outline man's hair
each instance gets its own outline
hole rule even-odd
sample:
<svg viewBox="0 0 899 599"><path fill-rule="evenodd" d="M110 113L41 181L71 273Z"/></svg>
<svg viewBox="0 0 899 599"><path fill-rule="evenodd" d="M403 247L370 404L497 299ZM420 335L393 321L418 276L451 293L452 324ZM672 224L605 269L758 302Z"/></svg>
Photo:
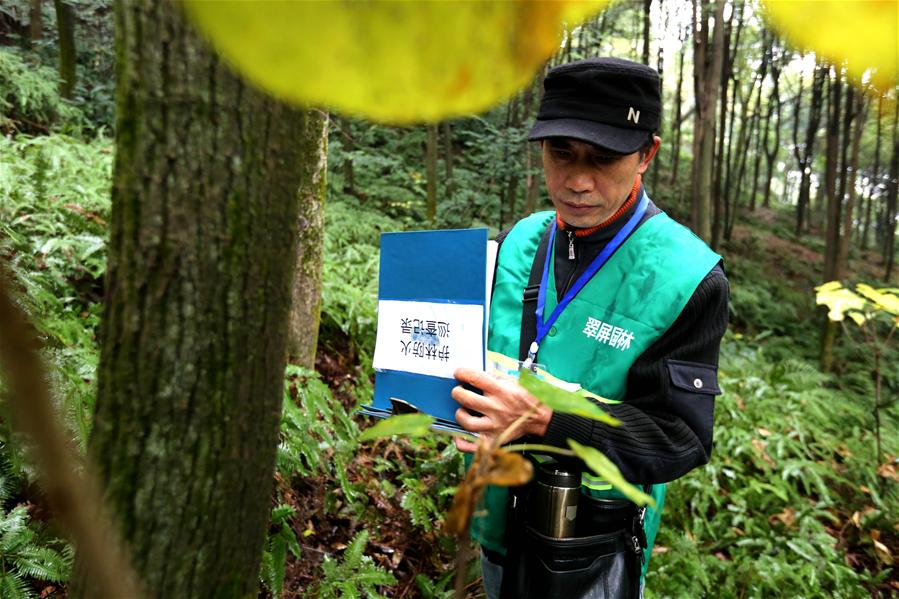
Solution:
<svg viewBox="0 0 899 599"><path fill-rule="evenodd" d="M657 133L654 131L650 132L646 140L640 147L638 150L641 161L650 149L651 149L654 143L654 137Z"/></svg>

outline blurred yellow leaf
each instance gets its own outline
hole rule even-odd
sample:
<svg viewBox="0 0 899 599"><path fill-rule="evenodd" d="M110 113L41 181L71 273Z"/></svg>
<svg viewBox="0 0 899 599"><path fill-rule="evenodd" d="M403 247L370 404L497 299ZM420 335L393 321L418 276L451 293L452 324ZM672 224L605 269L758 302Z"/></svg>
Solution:
<svg viewBox="0 0 899 599"><path fill-rule="evenodd" d="M250 81L283 100L302 105L318 105L378 121L398 124L438 120L485 110L528 84L539 67L559 48L563 23L575 24L605 6L609 0L471 1L462 2L346 1L313 2L277 0L262 2L212 2L201 0L183 0L187 13L227 61Z"/></svg>
<svg viewBox="0 0 899 599"><path fill-rule="evenodd" d="M845 60L850 73L859 79L867 69L874 69L871 82L883 92L895 85L897 80L897 62L899 58L899 0L821 0L810 1L788 0L765 0L765 12L771 25L785 37L804 50L811 50L820 56L838 64Z"/></svg>
<svg viewBox="0 0 899 599"><path fill-rule="evenodd" d="M895 315L899 315L899 297L887 289L875 289L866 284L860 283L856 287L857 291L875 304L876 308L890 313Z"/></svg>
<svg viewBox="0 0 899 599"><path fill-rule="evenodd" d="M825 305L829 308L828 319L835 321L842 321L847 312L852 311L862 312L866 304L865 299L848 289L843 287L838 281L832 281L815 288L817 292L816 299L818 305ZM861 324L855 317L851 317L859 324Z"/></svg>

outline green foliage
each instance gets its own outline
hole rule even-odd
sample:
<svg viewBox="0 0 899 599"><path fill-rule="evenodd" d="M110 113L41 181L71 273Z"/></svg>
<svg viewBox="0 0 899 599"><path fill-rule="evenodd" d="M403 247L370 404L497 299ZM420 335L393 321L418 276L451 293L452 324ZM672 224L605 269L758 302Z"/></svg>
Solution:
<svg viewBox="0 0 899 599"><path fill-rule="evenodd" d="M321 342L338 353L349 352L351 360L358 355L360 364L367 369L374 349L376 331L377 291L380 232L402 229L400 224L382 214L343 202L335 202L326 206L326 219L322 292Z"/></svg>
<svg viewBox="0 0 899 599"><path fill-rule="evenodd" d="M39 64L15 51L3 48L0 52L0 130L9 131L46 132L64 123L77 124L80 117L79 110L61 98L58 91L59 80L55 70Z"/></svg>
<svg viewBox="0 0 899 599"><path fill-rule="evenodd" d="M543 403L554 411L565 413L569 413L602 422L612 426L620 425L620 421L611 416L585 395L583 391L577 392L568 391L541 380L529 370L522 370L519 381L521 385Z"/></svg>
<svg viewBox="0 0 899 599"><path fill-rule="evenodd" d="M431 432L430 427L436 420L428 414L417 413L397 415L379 421L364 431L359 438L361 442L396 435L403 435L411 437L419 437L427 435Z"/></svg>
<svg viewBox="0 0 899 599"><path fill-rule="evenodd" d="M272 510L270 521L270 528L273 532L269 534L263 554L260 573L261 581L265 589L271 593L273 599L279 599L283 590L285 579L287 555L288 551L297 559L301 559L301 550L294 531L290 523L291 518L295 516L296 512L292 507L285 505L279 505Z"/></svg>
<svg viewBox="0 0 899 599"><path fill-rule="evenodd" d="M807 597L867 597L870 593L861 585L873 582L873 575L849 567L834 535L841 527L858 528L848 520L856 510L871 516L856 533L863 538L872 530L889 530L893 523L884 514L899 513L899 501L894 493L880 493L883 481L872 466L873 443L864 400L828 388L829 379L803 359L775 360L765 351L729 337L723 346L720 383L726 389L716 409L715 454L712 463L671 484L666 499L664 522L657 544L667 548L667 552L655 556L647 577L647 597L715 596L738 597L802 596ZM898 422L894 414L889 421L894 430ZM894 439L891 453L899 450Z"/></svg>
<svg viewBox="0 0 899 599"><path fill-rule="evenodd" d="M0 515L0 597L7 599L36 599L37 595L27 583L28 579L40 580L52 582L64 582L68 577L72 563L72 549L68 546L62 546L60 542L46 539L42 536L36 527L30 524L27 509L22 505Z"/></svg>
<svg viewBox="0 0 899 599"><path fill-rule="evenodd" d="M347 479L347 467L353 456L357 445L358 429L341 403L335 399L327 385L323 383L317 373L289 364L286 370L284 403L281 422L281 438L277 453L277 468L281 476L289 480L294 477L320 474L338 480L345 496L351 500L360 499L360 491Z"/></svg>
<svg viewBox="0 0 899 599"><path fill-rule="evenodd" d="M396 584L396 577L375 565L371 558L364 554L365 548L369 540L369 533L363 529L354 537L345 550L341 560L336 560L328 556L322 564L323 576L317 587L310 595L324 599L355 599L363 597L376 598L384 597L376 591L378 586Z"/></svg>
<svg viewBox="0 0 899 599"><path fill-rule="evenodd" d="M94 396L92 387L98 354L95 337L99 323L102 280L105 273L105 247L109 214L112 159L109 140L101 137L89 143L59 134L32 138L24 136L0 138L0 252L7 257L22 288L21 298L43 336L56 399L76 440L84 448L88 436Z"/></svg>

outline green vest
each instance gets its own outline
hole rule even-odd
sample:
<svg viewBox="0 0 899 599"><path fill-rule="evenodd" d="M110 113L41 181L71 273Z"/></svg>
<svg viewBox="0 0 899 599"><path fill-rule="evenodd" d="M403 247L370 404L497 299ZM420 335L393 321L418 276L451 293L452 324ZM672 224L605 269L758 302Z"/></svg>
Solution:
<svg viewBox="0 0 899 599"><path fill-rule="evenodd" d="M540 345L537 363L554 377L579 384L588 391L615 403L625 400L628 372L634 361L672 325L701 281L721 259L690 231L661 212L648 219L635 230L565 309ZM522 298L541 236L554 216L554 212L540 212L519 221L501 244L490 311L488 349L516 360L519 353ZM471 532L473 539L492 550L505 553L504 541L507 493L505 488L489 487L478 511L484 514L472 520ZM653 485L651 494L657 502L657 509L647 509L645 525L648 546L645 551L644 575L659 525L665 494L665 484ZM609 485L585 472L582 483L587 493L600 498L623 498ZM555 277L551 268L544 314L550 314L557 304Z"/></svg>

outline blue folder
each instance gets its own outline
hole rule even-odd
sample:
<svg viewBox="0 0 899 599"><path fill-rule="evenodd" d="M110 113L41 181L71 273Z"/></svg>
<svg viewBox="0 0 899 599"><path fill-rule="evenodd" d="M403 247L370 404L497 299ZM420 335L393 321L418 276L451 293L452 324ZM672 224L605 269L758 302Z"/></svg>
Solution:
<svg viewBox="0 0 899 599"><path fill-rule="evenodd" d="M381 238L379 281L379 301L390 300L421 302L467 304L480 306L484 315L481 345L486 346L487 324L487 251L488 229L473 229L382 233ZM451 390L459 383L454 379L397 370L376 369L373 405L362 407L362 413L384 418L395 413L395 405L424 412L437 418L437 427L460 431L454 415L459 405L451 396ZM479 367L484 369L484 356Z"/></svg>

